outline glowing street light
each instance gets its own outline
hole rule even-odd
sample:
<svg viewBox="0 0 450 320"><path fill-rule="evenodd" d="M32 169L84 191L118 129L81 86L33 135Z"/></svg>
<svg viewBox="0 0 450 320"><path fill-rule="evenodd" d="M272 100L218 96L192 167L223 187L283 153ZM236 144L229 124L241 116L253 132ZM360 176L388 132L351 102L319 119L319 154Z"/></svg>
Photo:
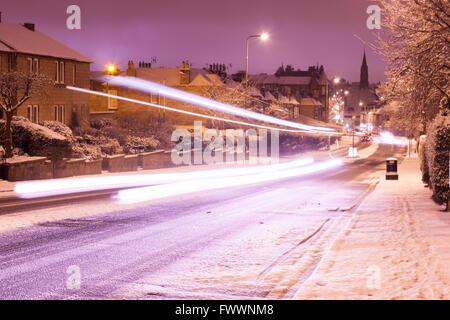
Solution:
<svg viewBox="0 0 450 320"><path fill-rule="evenodd" d="M344 94L347 95L349 94L349 91L347 90L345 90Z"/></svg>
<svg viewBox="0 0 450 320"><path fill-rule="evenodd" d="M255 35L251 35L247 37L246 42L246 59L245 78L245 84L247 88L248 86L248 47L248 43L251 38L259 38L264 41L268 40L269 39L269 35L267 33L263 33L261 34Z"/></svg>
<svg viewBox="0 0 450 320"><path fill-rule="evenodd" d="M112 75L116 74L118 69L117 68L116 66L111 64L112 65L108 65L106 70L108 75Z"/></svg>
<svg viewBox="0 0 450 320"><path fill-rule="evenodd" d="M335 77L333 81L335 85L336 84L339 84L340 82L340 78L339 77Z"/></svg>
<svg viewBox="0 0 450 320"><path fill-rule="evenodd" d="M269 36L267 33L262 33L260 37L261 39L261 40L265 41L268 40Z"/></svg>

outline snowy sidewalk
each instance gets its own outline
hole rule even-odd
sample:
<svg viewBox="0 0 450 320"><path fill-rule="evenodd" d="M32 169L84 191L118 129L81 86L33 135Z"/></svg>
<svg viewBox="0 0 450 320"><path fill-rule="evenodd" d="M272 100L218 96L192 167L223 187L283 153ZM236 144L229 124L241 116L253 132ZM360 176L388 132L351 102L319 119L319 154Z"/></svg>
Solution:
<svg viewBox="0 0 450 320"><path fill-rule="evenodd" d="M450 213L442 212L443 207L436 205L431 199L431 191L425 188L421 180L418 158L404 160L399 167L399 181L387 181L381 175L380 182L372 194L361 205L347 227L337 238L312 275L296 293L295 299L450 299Z"/></svg>

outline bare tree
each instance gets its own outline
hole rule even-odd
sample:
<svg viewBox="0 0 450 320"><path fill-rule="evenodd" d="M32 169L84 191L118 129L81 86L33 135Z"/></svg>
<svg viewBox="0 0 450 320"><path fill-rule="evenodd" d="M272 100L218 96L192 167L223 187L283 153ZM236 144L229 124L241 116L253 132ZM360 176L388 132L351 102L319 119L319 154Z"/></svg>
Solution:
<svg viewBox="0 0 450 320"><path fill-rule="evenodd" d="M4 112L6 116L5 137L5 145L6 157L12 157L13 144L11 123L15 111L34 95L43 95L46 87L52 82L47 76L32 73L26 74L21 72L13 71L12 72L0 73L0 110Z"/></svg>

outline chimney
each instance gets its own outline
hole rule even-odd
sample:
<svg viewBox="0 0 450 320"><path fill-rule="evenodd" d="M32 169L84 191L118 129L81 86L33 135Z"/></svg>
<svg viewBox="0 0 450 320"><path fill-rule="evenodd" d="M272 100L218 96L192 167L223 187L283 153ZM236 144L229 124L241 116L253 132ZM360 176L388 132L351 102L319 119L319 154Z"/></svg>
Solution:
<svg viewBox="0 0 450 320"><path fill-rule="evenodd" d="M180 85L188 85L190 82L190 73L189 64L188 60L182 62L182 67L180 71Z"/></svg>
<svg viewBox="0 0 450 320"><path fill-rule="evenodd" d="M127 76L131 76L136 77L136 70L134 64L134 63L131 59L128 63Z"/></svg>
<svg viewBox="0 0 450 320"><path fill-rule="evenodd" d="M28 29L29 29L29 30L34 32L35 30L35 24L33 23L24 23L24 27Z"/></svg>

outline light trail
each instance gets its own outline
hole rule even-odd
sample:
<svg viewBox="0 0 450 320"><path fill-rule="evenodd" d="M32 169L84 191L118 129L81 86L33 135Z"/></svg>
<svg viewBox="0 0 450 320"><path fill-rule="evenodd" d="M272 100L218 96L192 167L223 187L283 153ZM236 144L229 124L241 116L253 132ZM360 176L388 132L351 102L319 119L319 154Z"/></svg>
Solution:
<svg viewBox="0 0 450 320"><path fill-rule="evenodd" d="M327 134L327 136L337 135L341 135L343 134L338 132L334 132L326 133L322 132L305 130L283 129L269 126L254 124L247 122L206 115L179 109L169 107L138 100L115 95L113 95L87 89L79 88L78 87L66 86L66 89L101 96L134 103L149 106L171 111L199 117L204 118L227 122L237 124L259 128L277 131L295 133L322 134L321 135Z"/></svg>
<svg viewBox="0 0 450 320"><path fill-rule="evenodd" d="M21 183L16 184L14 190L21 198L33 198L84 192L123 188L138 187L187 181L192 181L196 179L219 179L234 176L241 176L249 174L267 173L271 173L283 170L291 169L310 164L315 161L311 158L303 158L288 162L269 165L263 165L248 167L232 168L211 170L184 172L161 174L142 174L81 178L68 178L52 180Z"/></svg>
<svg viewBox="0 0 450 320"><path fill-rule="evenodd" d="M203 107L217 111L242 117L286 127L307 130L323 132L336 132L335 129L301 124L294 122L277 118L247 110L203 97L177 89L169 87L149 81L133 77L113 76L103 76L103 81L113 84L130 88L145 92L158 94L169 98Z"/></svg>
<svg viewBox="0 0 450 320"><path fill-rule="evenodd" d="M342 160L336 159L313 165L274 172L265 172L257 174L233 177L227 177L219 180L215 179L198 179L194 180L140 188L119 191L116 198L123 203L134 203L148 201L198 192L225 188L242 186L273 181L306 175L337 167L342 165Z"/></svg>
<svg viewBox="0 0 450 320"><path fill-rule="evenodd" d="M384 144L401 145L408 145L408 141L404 139L398 138L395 137L392 133L388 132L380 132L380 137L376 137L375 136L374 141L380 144Z"/></svg>

